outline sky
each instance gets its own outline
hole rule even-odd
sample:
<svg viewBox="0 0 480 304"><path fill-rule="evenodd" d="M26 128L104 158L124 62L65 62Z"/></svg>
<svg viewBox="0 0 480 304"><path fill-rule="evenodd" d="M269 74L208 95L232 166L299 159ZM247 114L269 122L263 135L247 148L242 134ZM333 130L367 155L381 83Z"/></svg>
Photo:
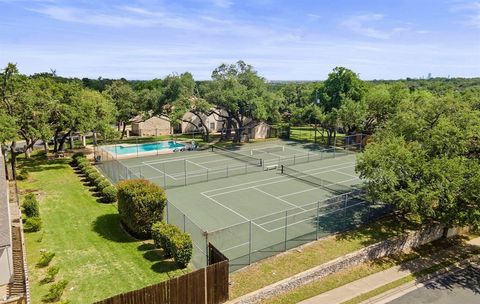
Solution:
<svg viewBox="0 0 480 304"><path fill-rule="evenodd" d="M70 77L145 79L161 78L173 73L191 72L197 80L210 79L212 70L219 65L243 60L254 67L266 80L324 80L335 66L344 66L359 74L362 79L391 79L427 77L429 73L434 77L480 77L480 0L286 0L179 0L175 1L133 0L113 0L109 1L91 0L0 0L0 66L4 67L9 62L17 63L20 72L27 74L55 70L58 75Z"/></svg>

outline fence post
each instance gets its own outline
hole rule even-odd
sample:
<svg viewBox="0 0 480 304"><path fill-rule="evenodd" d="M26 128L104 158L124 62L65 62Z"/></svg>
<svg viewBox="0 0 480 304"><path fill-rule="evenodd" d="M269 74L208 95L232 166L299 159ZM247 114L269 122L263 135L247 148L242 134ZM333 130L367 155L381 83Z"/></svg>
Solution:
<svg viewBox="0 0 480 304"><path fill-rule="evenodd" d="M136 150L137 154L136 152L138 158L139 155L139 151L138 142L138 138L136 138Z"/></svg>
<svg viewBox="0 0 480 304"><path fill-rule="evenodd" d="M165 161L163 164L164 181L164 189L167 189L167 179L166 181L167 176L166 176Z"/></svg>
<svg viewBox="0 0 480 304"><path fill-rule="evenodd" d="M186 232L186 216L187 215L183 214L183 232Z"/></svg>
<svg viewBox="0 0 480 304"><path fill-rule="evenodd" d="M206 179L208 183L209 180L209 170L207 167L206 172Z"/></svg>
<svg viewBox="0 0 480 304"><path fill-rule="evenodd" d="M317 202L316 219L316 240L318 240L319 228L319 209L320 201Z"/></svg>
<svg viewBox="0 0 480 304"><path fill-rule="evenodd" d="M293 163L295 166L296 162L296 154L294 154L293 157Z"/></svg>
<svg viewBox="0 0 480 304"><path fill-rule="evenodd" d="M249 266L251 263L251 259L252 243L252 222L250 219L249 224L249 247L248 262Z"/></svg>
<svg viewBox="0 0 480 304"><path fill-rule="evenodd" d="M187 170L186 159L184 159L184 173L185 183L185 187L187 184Z"/></svg>
<svg viewBox="0 0 480 304"><path fill-rule="evenodd" d="M229 177L229 166L227 161L226 168L226 176Z"/></svg>
<svg viewBox="0 0 480 304"><path fill-rule="evenodd" d="M166 208L166 221L168 225L169 223L169 202L167 199Z"/></svg>
<svg viewBox="0 0 480 304"><path fill-rule="evenodd" d="M206 245L205 249L206 263L205 267L206 267L210 264L209 255L209 246L208 231L206 231L204 232L205 238L205 247Z"/></svg>
<svg viewBox="0 0 480 304"><path fill-rule="evenodd" d="M287 243L288 227L288 210L286 210L285 213L285 228L284 245L284 251L288 250L287 249Z"/></svg>

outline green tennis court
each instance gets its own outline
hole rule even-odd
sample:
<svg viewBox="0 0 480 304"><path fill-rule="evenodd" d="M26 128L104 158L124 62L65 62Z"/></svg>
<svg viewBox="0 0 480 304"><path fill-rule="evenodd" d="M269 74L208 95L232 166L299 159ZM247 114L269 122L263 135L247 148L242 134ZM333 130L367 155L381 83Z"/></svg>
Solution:
<svg viewBox="0 0 480 304"><path fill-rule="evenodd" d="M207 244L211 243L228 257L233 271L260 259L347 228L371 218L384 210L383 206L374 207L365 201L360 190L362 183L355 171L356 154L339 148L320 149L310 145L287 141L275 141L258 144L250 144L234 150L213 149L205 151L194 151L119 160L115 162L120 169L103 168L107 174L121 174L124 170L126 178L139 177L148 179L166 188L169 201L166 212L167 221L176 225L192 235L194 243L194 263L199 267L207 262Z"/></svg>

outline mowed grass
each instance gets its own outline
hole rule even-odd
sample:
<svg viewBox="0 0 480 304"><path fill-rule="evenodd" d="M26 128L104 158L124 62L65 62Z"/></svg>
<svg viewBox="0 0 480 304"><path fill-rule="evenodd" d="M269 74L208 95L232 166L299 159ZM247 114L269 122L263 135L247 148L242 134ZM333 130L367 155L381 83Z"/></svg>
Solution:
<svg viewBox="0 0 480 304"><path fill-rule="evenodd" d="M24 161L24 166L31 171L29 180L18 183L23 195L28 191L35 191L39 196L41 217L44 225L40 232L26 234L26 248L32 303L41 303L42 296L47 293L50 284L40 284L46 270L35 267L43 250L54 252L55 256L51 265L58 265L60 269L57 279L67 279L69 283L62 299L67 299L74 303L90 303L116 294L150 285L184 273L187 270L179 270L173 262L163 260L161 254L153 249L152 244L136 240L124 232L120 225L116 206L99 203L70 166L68 160L50 161L38 160Z"/></svg>
<svg viewBox="0 0 480 304"><path fill-rule="evenodd" d="M411 230L420 228L413 224L399 221L392 216L359 228L317 241L311 243L303 247L291 250L284 253L261 261L238 271L230 275L230 296L232 299L269 285L289 277L332 260L339 257L388 238L400 235Z"/></svg>

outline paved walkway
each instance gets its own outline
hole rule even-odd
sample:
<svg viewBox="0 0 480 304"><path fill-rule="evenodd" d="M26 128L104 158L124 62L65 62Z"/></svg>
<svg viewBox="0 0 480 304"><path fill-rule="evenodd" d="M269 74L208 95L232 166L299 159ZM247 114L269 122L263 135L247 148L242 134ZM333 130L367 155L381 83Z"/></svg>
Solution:
<svg viewBox="0 0 480 304"><path fill-rule="evenodd" d="M440 252L408 262L374 274L342 286L306 300L299 303L304 304L321 304L325 303L332 304L342 303L351 299L361 294L365 293L414 273L430 267L440 262L448 257L448 255L454 250ZM480 238L476 238L468 242L468 244L480 246Z"/></svg>

